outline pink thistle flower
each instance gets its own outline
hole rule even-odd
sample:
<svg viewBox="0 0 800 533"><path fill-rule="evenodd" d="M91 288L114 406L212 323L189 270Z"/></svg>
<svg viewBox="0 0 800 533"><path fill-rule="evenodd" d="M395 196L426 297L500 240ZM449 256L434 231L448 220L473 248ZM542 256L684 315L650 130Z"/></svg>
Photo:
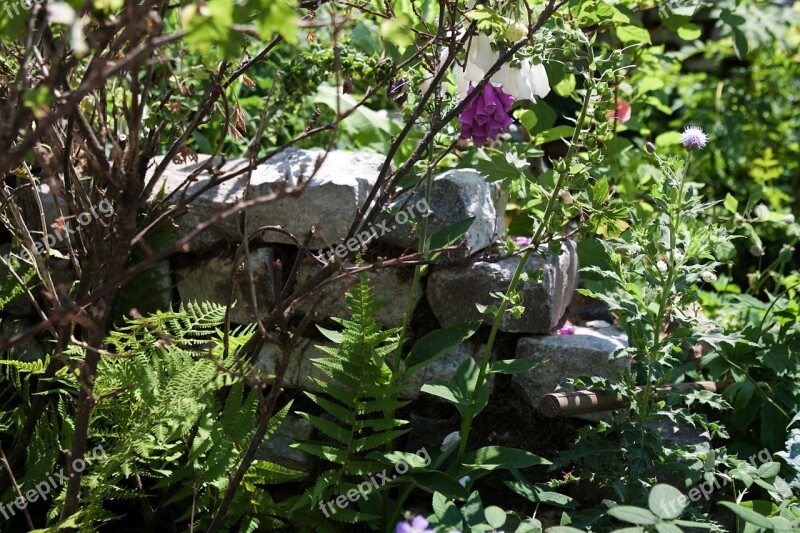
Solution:
<svg viewBox="0 0 800 533"><path fill-rule="evenodd" d="M681 141L684 147L689 151L694 151L705 147L708 138L701 128L696 126L688 126L681 135Z"/></svg>
<svg viewBox="0 0 800 533"><path fill-rule="evenodd" d="M561 335L574 335L575 331L575 327L570 325L568 325L558 329L557 333Z"/></svg>
<svg viewBox="0 0 800 533"><path fill-rule="evenodd" d="M501 86L495 87L487 83L484 87L482 93L471 101L469 105L463 110L458 120L462 124L461 139L467 139L471 138L476 146L484 146L489 139L494 139L501 133L505 132L514 121L508 114L515 100L512 96L504 93ZM468 96L474 89L471 85L467 91Z"/></svg>

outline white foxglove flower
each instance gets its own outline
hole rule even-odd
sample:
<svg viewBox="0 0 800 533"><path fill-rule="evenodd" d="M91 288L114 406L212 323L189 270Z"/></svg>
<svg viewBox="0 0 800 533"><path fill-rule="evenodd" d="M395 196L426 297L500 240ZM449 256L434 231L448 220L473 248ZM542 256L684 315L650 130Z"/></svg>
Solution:
<svg viewBox="0 0 800 533"><path fill-rule="evenodd" d="M516 100L525 99L535 102L536 97L545 97L550 91L549 81L543 64L533 65L527 59L522 61L518 68L505 64L489 80L491 84L502 86L505 93L513 96ZM492 50L490 41L486 35L480 33L471 40L464 69L457 68L456 76L459 94L466 95L469 85L475 85L481 80L492 65L497 62L499 55Z"/></svg>
<svg viewBox="0 0 800 533"><path fill-rule="evenodd" d="M668 270L668 266L667 263L662 260L658 260L656 264L657 269L662 272L666 272Z"/></svg>
<svg viewBox="0 0 800 533"><path fill-rule="evenodd" d="M57 24L72 25L76 18L75 10L68 4L64 2L56 2L46 6L46 19L51 24Z"/></svg>
<svg viewBox="0 0 800 533"><path fill-rule="evenodd" d="M787 224L792 224L795 222L795 218L793 214L788 214L783 217L783 222Z"/></svg>
<svg viewBox="0 0 800 533"><path fill-rule="evenodd" d="M683 251L679 249L677 249L672 252L672 259L674 263L676 263L681 262L684 258L685 257Z"/></svg>

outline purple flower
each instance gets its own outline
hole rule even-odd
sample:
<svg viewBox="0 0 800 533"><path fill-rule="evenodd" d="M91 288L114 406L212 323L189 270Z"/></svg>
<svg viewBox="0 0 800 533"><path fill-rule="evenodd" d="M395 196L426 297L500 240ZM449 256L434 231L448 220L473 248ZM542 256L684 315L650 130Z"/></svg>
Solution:
<svg viewBox="0 0 800 533"><path fill-rule="evenodd" d="M689 151L694 151L705 147L708 139L707 136L700 127L694 126L688 126L681 135L681 141L684 147Z"/></svg>
<svg viewBox="0 0 800 533"><path fill-rule="evenodd" d="M435 533L434 529L428 529L429 522L421 515L416 515L413 519L411 525L407 522L399 522L396 527L396 533Z"/></svg>
<svg viewBox="0 0 800 533"><path fill-rule="evenodd" d="M531 239L527 237L515 237L512 239L514 243L520 246L526 246L530 245L531 241Z"/></svg>
<svg viewBox="0 0 800 533"><path fill-rule="evenodd" d="M487 83L478 97L472 99L470 103L462 112L458 120L462 124L461 139L467 139L471 138L476 146L484 146L489 139L494 139L501 133L507 130L514 121L508 114L515 100L512 96L504 93L501 86L495 87ZM468 96L474 89L471 85L467 90Z"/></svg>
<svg viewBox="0 0 800 533"><path fill-rule="evenodd" d="M575 331L575 330L574 326L564 326L557 331L558 334L563 335L574 335Z"/></svg>

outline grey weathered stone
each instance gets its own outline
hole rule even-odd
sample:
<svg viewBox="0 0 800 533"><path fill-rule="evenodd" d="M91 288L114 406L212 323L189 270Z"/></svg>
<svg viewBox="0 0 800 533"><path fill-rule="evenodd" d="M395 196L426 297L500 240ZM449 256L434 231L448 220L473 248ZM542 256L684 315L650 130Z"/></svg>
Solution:
<svg viewBox="0 0 800 533"><path fill-rule="evenodd" d="M504 231L504 215L507 199L501 187L496 183L488 183L483 175L474 169L455 169L443 173L434 177L430 198L430 210L427 235L430 235L450 225L470 217L476 217L468 231L461 240L465 247L463 253L467 255L489 247ZM415 224L397 224L393 217L388 216L390 232L381 237L382 241L398 247L416 249L418 236L414 230ZM402 194L389 207L398 209L402 206L419 205L421 200L424 207L425 192L423 184L408 202L409 194ZM418 222L422 219L418 217L414 221Z"/></svg>
<svg viewBox="0 0 800 533"><path fill-rule="evenodd" d="M405 272L394 268L389 269L378 269L365 273L373 287L375 298L383 301L384 305L375 313L374 319L387 327L400 327L403 323L406 308L406 304L411 293L411 279L413 273ZM315 302L320 300L314 309L314 318L318 321L328 317L351 318L344 295L347 288L355 282L355 278L350 278L328 286L323 290L321 295L313 295L299 303L297 311L303 314L309 313ZM303 260L297 272L297 284L303 284L319 271L322 267L310 260ZM422 287L418 286L412 305L412 312L422 297Z"/></svg>
<svg viewBox="0 0 800 533"><path fill-rule="evenodd" d="M428 396L421 392L421 387L426 383L433 381L448 383L452 380L459 366L469 357L473 357L477 365L481 364L486 345L482 344L462 343L449 350L441 357L426 367L414 373L409 380L410 387L399 396L404 399L416 399L422 396ZM490 374L489 379L490 391L494 384L494 376Z"/></svg>
<svg viewBox="0 0 800 533"><path fill-rule="evenodd" d="M337 244L346 234L358 208L364 204L369 191L375 183L385 158L379 154L362 152L330 151L324 159L325 151L288 149L253 170L250 181L250 198L262 197L281 190L285 186L294 187L305 183L304 188L295 195L279 198L272 202L247 208L248 226L250 230L269 225L279 225L302 240L313 225L317 230L308 247L319 250ZM247 173L241 175L210 188L193 201L189 212L177 219L180 234L185 234L199 224L244 198ZM207 249L222 241L238 241L240 237L237 217L233 216L215 225L192 242L190 249L197 250ZM167 193L171 193L184 182L192 170L202 163L202 158L198 163L181 168L168 167L161 179ZM208 185L213 176L202 172L188 188L190 195ZM288 237L276 232L268 231L260 237L265 242L293 243ZM229 172L247 168L247 159L228 160L222 170ZM315 175L314 170L317 164L321 165Z"/></svg>
<svg viewBox="0 0 800 533"><path fill-rule="evenodd" d="M326 357L327 355L316 347L316 345L335 346L329 342L321 342L304 339L299 341L290 358L289 365L285 373L282 386L287 388L304 390L312 392L320 392L320 388L310 380L311 377L322 380L326 379L326 375L312 363L311 359ZM274 375L282 354L281 350L274 344L266 344L260 352L257 363L261 371L270 375Z"/></svg>
<svg viewBox="0 0 800 533"><path fill-rule="evenodd" d="M673 422L669 420L663 420L661 421L648 421L644 424L651 429L658 431L660 440L667 448L680 449L686 450L688 446L698 446L710 443L711 438L709 432L703 430L699 427L693 427L684 421Z"/></svg>
<svg viewBox="0 0 800 533"><path fill-rule="evenodd" d="M491 317L478 311L476 303L486 305L499 303L499 299L491 298L489 293L506 291L520 260L518 256L495 263L480 261L464 266L450 266L446 268L433 270L429 278L426 295L431 308L442 326L448 326L482 318L487 324L491 323ZM537 256L530 256L527 269L543 269L542 282L521 281L517 289L523 292L525 312L519 319L514 319L509 313L503 316L500 326L500 331L544 334L557 325L569 304L578 282L578 259L574 243L568 240L564 244L564 251L559 257L549 256L544 260Z"/></svg>
<svg viewBox="0 0 800 533"><path fill-rule="evenodd" d="M219 257L205 260L197 264L179 269L176 274L178 292L182 301L209 301L224 305L228 300L230 289L233 257ZM250 251L250 263L253 273L259 313L263 316L270 312L274 303L274 273L272 265L275 256L273 249L266 247ZM242 260L237 272L237 286L232 298L237 302L231 311L231 321L240 324L253 322L250 316L251 300L249 278Z"/></svg>
<svg viewBox="0 0 800 533"><path fill-rule="evenodd" d="M306 419L296 416L288 415L281 423L273 434L260 445L256 453L256 459L265 460L296 471L311 473L314 469L317 458L290 446L296 442L303 440L311 440L313 427Z"/></svg>
<svg viewBox="0 0 800 533"><path fill-rule="evenodd" d="M627 337L614 327L599 329L576 327L573 335L556 334L539 337L523 337L518 340L516 354L516 358L523 359L532 358L546 361L537 367L527 372L514 375L512 382L531 405L537 407L542 396L555 391L558 386L569 378L576 378L582 376L597 376L613 379L613 374L609 368L623 369L628 361L622 357L609 364L609 356L617 350L627 347ZM593 421L599 419L595 414L579 416Z"/></svg>

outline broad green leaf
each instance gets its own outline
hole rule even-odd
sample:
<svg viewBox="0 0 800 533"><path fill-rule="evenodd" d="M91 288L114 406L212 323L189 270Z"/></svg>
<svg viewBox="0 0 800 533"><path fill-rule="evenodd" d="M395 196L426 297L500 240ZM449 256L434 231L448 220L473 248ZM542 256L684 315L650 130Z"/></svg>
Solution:
<svg viewBox="0 0 800 533"><path fill-rule="evenodd" d="M653 513L648 510L637 507L620 505L612 508L607 512L607 514L619 520L639 525L651 525L657 523L658 519Z"/></svg>
<svg viewBox="0 0 800 533"><path fill-rule="evenodd" d="M551 462L534 454L524 450L499 446L487 446L464 456L464 467L469 470L481 469L488 470L516 468L517 469L525 468L538 465L550 465Z"/></svg>
<svg viewBox="0 0 800 533"><path fill-rule="evenodd" d="M404 375L406 379L418 370L430 364L443 355L447 350L456 346L472 336L478 329L483 321L472 321L436 330L422 337L414 346L405 361L406 365Z"/></svg>
<svg viewBox="0 0 800 533"><path fill-rule="evenodd" d="M506 513L502 508L495 506L490 506L485 508L484 513L487 522L492 528L497 529L501 527L505 524L507 518Z"/></svg>
<svg viewBox="0 0 800 533"><path fill-rule="evenodd" d="M727 193L723 203L723 206L729 211L734 214L738 212L738 204L739 204L738 200L729 193Z"/></svg>
<svg viewBox="0 0 800 533"><path fill-rule="evenodd" d="M771 530L773 529L771 521L766 517L752 510L734 503L725 501L723 501L719 504L726 507L729 509L740 518L745 521L767 530Z"/></svg>
<svg viewBox="0 0 800 533"><path fill-rule="evenodd" d="M476 217L469 217L449 225L441 229L429 236L427 249L433 249L442 248L453 244L469 230Z"/></svg>
<svg viewBox="0 0 800 533"><path fill-rule="evenodd" d="M688 499L678 489L666 484L657 484L651 490L649 495L648 504L649 508L654 514L663 519L671 519L678 518L688 504Z"/></svg>
<svg viewBox="0 0 800 533"><path fill-rule="evenodd" d="M465 499L470 495L467 491L458 481L447 475L438 471L430 471L428 472L415 472L408 475L415 485L429 492L433 493L438 492L447 497L453 499Z"/></svg>
<svg viewBox="0 0 800 533"><path fill-rule="evenodd" d="M617 26L616 33L618 38L625 44L638 43L651 44L650 32L646 29L641 27L631 25Z"/></svg>

